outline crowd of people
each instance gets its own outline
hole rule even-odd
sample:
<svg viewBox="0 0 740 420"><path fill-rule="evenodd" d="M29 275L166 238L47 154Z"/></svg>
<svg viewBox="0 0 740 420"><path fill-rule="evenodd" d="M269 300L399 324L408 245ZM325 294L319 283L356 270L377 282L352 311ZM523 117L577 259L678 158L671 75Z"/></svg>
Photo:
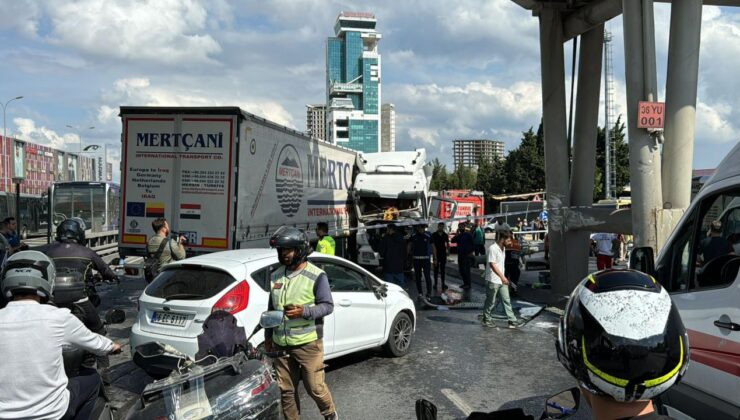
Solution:
<svg viewBox="0 0 740 420"><path fill-rule="evenodd" d="M510 298L510 286L514 291L519 280L523 258L521 243L513 235L511 228L501 217L494 226L496 239L495 243L487 247L484 229L480 223L468 222L460 222L454 236L448 233L444 222L438 223L434 232L430 233L424 224L414 225L412 234L406 238L402 227L392 223L387 226L379 244L384 280L406 288L405 271L413 271L413 277L419 299L429 299L448 290L446 279L446 266L452 243L456 249L458 270L463 283L461 287L465 291L472 287L472 268L484 266L487 289L487 297L484 312L480 318L483 324L488 326L492 325L491 317L497 300L501 300L509 318L509 324L513 329L519 325L513 313Z"/></svg>

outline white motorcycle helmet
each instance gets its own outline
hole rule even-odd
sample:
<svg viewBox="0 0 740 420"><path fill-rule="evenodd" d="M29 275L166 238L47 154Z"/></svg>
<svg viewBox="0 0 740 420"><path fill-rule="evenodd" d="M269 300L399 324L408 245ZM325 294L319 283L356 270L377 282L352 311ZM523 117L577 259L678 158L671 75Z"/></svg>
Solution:
<svg viewBox="0 0 740 420"><path fill-rule="evenodd" d="M42 298L42 302L47 302L53 294L56 272L54 264L52 260L44 254L38 251L21 251L11 256L7 261L4 268L1 286L2 293L8 300L12 299L13 295L19 292L26 292L35 293Z"/></svg>

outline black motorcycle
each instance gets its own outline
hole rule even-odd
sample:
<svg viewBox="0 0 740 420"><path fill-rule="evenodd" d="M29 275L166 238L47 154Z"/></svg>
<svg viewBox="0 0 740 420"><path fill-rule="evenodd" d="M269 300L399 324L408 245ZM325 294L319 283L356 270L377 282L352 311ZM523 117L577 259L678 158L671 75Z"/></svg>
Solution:
<svg viewBox="0 0 740 420"><path fill-rule="evenodd" d="M159 343L147 343L136 347L134 354L134 363L154 378L162 378L146 386L140 397L139 402L130 409L126 419L180 418L257 419L280 419L280 395L270 358L286 356L278 353L266 353L253 347L248 340L263 328L272 328L282 324L284 317L283 311L269 311L262 314L260 323L248 338L244 338L243 328L237 327L235 319L226 317L225 323L233 322L233 329L226 329L227 333L206 345L207 340L199 340L200 351L194 360L170 346ZM204 334L208 333L209 323L208 319L204 324ZM233 336L241 333L242 338L234 340Z"/></svg>

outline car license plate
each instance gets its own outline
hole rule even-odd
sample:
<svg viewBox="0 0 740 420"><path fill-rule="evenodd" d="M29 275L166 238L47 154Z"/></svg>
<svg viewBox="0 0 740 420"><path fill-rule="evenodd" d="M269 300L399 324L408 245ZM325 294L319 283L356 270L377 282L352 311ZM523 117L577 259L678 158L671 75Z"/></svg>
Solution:
<svg viewBox="0 0 740 420"><path fill-rule="evenodd" d="M152 316L152 323L153 323L183 327L186 325L187 315L164 312L154 312Z"/></svg>

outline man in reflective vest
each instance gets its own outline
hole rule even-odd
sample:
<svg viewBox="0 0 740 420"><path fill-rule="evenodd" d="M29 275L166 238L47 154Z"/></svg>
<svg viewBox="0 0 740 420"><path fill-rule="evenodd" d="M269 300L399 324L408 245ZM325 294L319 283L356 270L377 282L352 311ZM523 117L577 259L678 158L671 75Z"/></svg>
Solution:
<svg viewBox="0 0 740 420"><path fill-rule="evenodd" d="M316 229L316 233L319 239L316 247L316 251L323 254L335 255L335 251L336 245L335 241L332 237L328 235L328 224L323 222L318 222Z"/></svg>
<svg viewBox="0 0 740 420"><path fill-rule="evenodd" d="M283 226L270 238L270 246L277 249L279 261L283 266L272 273L270 298L268 304L268 310L283 310L287 319L282 325L265 331L265 347L266 351L282 350L288 352L288 357L275 358L274 365L277 373L284 417L288 420L300 419L300 406L297 388L302 378L307 392L312 397L326 420L338 420L331 394L324 380L323 318L333 312L333 302L327 275L320 269L306 260L312 250L306 234L298 228Z"/></svg>

